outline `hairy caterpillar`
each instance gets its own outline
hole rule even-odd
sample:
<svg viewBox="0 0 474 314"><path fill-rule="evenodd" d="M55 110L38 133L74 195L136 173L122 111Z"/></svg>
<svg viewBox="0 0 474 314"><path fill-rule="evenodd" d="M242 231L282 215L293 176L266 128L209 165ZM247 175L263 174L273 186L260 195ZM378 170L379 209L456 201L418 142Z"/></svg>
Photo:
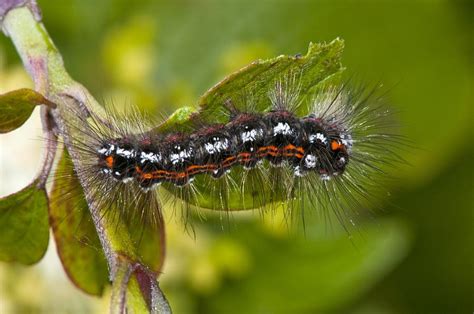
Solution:
<svg viewBox="0 0 474 314"><path fill-rule="evenodd" d="M308 99L300 97L298 85L295 80L283 78L267 91L268 109L259 112L253 107L251 95L245 95L240 99L228 99L222 106L226 112L227 122L206 125L197 118L189 130L173 130L163 133L154 131L143 123L143 117L133 112L125 117L108 110L109 125L96 115L78 119L71 125L82 135L72 143L81 150L86 178L94 189L94 195L108 212L114 213L120 207L119 214L131 220L136 217L145 222L156 222L161 213L162 199L156 191L161 185L187 208L194 205L226 211L259 207L270 204L283 203L287 205L289 215L313 208L326 215L330 209L344 226L349 212L373 202L384 175L383 165L391 165L401 160L393 149L402 139L392 132L391 114L377 97L363 89L353 90L344 85L327 87ZM238 201L232 196L236 193L242 195Z"/></svg>

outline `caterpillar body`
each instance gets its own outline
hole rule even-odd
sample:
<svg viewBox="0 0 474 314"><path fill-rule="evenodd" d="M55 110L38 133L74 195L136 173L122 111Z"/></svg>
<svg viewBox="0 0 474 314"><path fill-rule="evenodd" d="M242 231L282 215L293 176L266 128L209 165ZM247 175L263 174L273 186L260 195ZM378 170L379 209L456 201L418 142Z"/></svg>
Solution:
<svg viewBox="0 0 474 314"><path fill-rule="evenodd" d="M350 90L345 86L328 87L308 100L302 100L296 88L277 82L268 93L268 109L261 113L253 109L251 96L245 95L247 105L240 109L234 104L239 100L229 98L222 106L227 112L228 121L224 123L206 124L197 122L190 132L176 131L156 133L143 126L143 118L135 114L128 117L119 117L115 114L108 114L113 125L107 126L97 117L92 114L92 120L83 119L75 127L84 135L73 143L82 151L85 176L95 188L93 192L105 208L120 207L122 215L154 219L161 216L162 201L155 189L161 185L173 193L187 208L190 204L201 206L200 199L205 203L216 199L215 204L202 206L226 211L238 208L252 208L279 201L289 204L291 215L296 209L317 208L326 213L328 209L332 210L344 225L344 215L353 210L367 205L375 199L375 190L379 189L384 176L382 164L392 165L400 160L393 148L401 143L396 133L389 133L394 124L388 118L391 114L381 102L370 93ZM232 195L241 194L241 206L232 204ZM301 106L310 109L303 115L299 115ZM251 206L245 200L249 194L254 199Z"/></svg>
<svg viewBox="0 0 474 314"><path fill-rule="evenodd" d="M240 165L247 169L253 168L263 160L268 160L270 165L277 166L285 162L294 169L294 175L302 176L309 171L316 171L324 180L343 173L349 159L349 152L351 145L350 134L339 126L312 115L300 118L288 111L273 110L265 114L236 113L228 124L213 124L189 134L175 133L164 135L146 135L137 140L133 138L121 138L105 140L102 146L97 151L97 160L101 172L123 182L134 180L145 190L163 182L170 182L178 186L182 186L191 182L196 175L207 174L215 178L220 178L235 165Z"/></svg>

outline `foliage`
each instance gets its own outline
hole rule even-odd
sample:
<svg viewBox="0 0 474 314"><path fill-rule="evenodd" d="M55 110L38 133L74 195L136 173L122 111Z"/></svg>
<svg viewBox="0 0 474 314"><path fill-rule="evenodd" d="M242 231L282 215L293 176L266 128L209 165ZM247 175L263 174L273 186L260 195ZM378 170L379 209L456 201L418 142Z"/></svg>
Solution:
<svg viewBox="0 0 474 314"><path fill-rule="evenodd" d="M32 264L38 262L43 256L47 248L49 239L48 210L48 201L46 191L37 187L39 181L34 181L33 183L16 193L1 199L0 202L0 259L9 262L15 261L25 264Z"/></svg>
<svg viewBox="0 0 474 314"><path fill-rule="evenodd" d="M21 89L0 95L0 133L10 132L19 127L29 118L35 106L43 104L51 106L55 105L44 98L41 94L29 89Z"/></svg>

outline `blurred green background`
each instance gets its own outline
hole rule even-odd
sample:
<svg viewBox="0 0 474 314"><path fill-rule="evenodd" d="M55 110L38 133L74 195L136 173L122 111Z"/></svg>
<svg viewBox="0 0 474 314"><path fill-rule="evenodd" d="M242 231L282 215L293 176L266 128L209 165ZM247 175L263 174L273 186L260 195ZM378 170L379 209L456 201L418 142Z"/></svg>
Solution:
<svg viewBox="0 0 474 314"><path fill-rule="evenodd" d="M39 1L45 26L62 54L70 74L100 99L111 100L118 104L137 103L151 115L171 112L183 105L193 105L201 94L226 75L254 60L284 54L306 53L308 43L343 38L347 45L342 59L348 75L369 83L381 81L389 91L390 101L399 112L403 134L414 141L417 148L404 154L410 165L397 170L395 180L383 208L376 208L377 215L361 222L350 238L335 225L329 227L315 215L308 220L305 234L300 230L289 230L279 214L261 219L258 213L235 215L224 229L218 216L195 222L196 239L189 235L177 219L168 219L168 253L160 283L176 313L468 313L474 312L473 239L473 100L472 87L474 82L473 5L471 1L245 1L167 1L83 0ZM0 264L0 313L48 313L105 312L109 301L83 295L63 276L52 243L45 260L32 268ZM0 35L0 92L31 85L9 40ZM7 167L6 139L0 136L2 153L0 178L5 192Z"/></svg>

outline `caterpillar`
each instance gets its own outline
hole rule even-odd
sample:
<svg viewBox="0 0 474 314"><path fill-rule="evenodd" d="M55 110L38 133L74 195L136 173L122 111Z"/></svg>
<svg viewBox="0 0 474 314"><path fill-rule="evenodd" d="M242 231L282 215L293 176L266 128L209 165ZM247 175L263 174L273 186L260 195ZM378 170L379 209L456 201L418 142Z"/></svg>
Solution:
<svg viewBox="0 0 474 314"><path fill-rule="evenodd" d="M108 109L109 126L101 118L93 114L72 124L82 135L72 143L82 151L85 176L94 188L95 197L112 213L119 207L120 215L139 218L144 221L154 221L161 215L163 196L155 191L161 187L187 208L193 205L227 211L259 207L270 204L283 203L287 205L289 215L314 208L327 215L328 210L332 211L343 225L352 210L371 205L385 178L384 165L393 165L401 161L395 149L403 140L395 133L390 133L394 125L390 117L391 113L373 91L351 89L346 85L326 87L308 99L300 97L297 83L286 79L276 82L267 93L268 109L259 112L253 107L251 95L244 95L244 100L228 98L221 106L226 112L227 122L210 124L202 122L197 118L192 128L186 131L174 130L158 132L143 123L144 118L135 112L127 116L121 116ZM303 115L301 108L310 108ZM242 195L238 201L232 195Z"/></svg>

